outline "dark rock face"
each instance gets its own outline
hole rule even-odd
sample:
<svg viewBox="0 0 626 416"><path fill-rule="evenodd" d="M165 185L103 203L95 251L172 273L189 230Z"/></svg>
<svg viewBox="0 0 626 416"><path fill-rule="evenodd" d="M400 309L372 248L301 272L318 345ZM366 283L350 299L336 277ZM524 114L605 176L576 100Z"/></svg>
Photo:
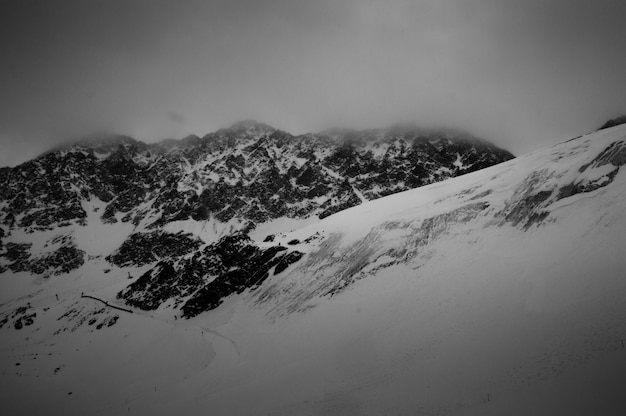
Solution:
<svg viewBox="0 0 626 416"><path fill-rule="evenodd" d="M511 154L488 143L463 133L406 126L364 131L337 130L296 136L253 121L245 121L202 137L195 136L148 145L125 136L90 139L56 149L15 168L0 168L0 271L29 272L47 276L69 272L83 265L86 253L74 242L73 233L84 226L126 223L133 226L133 232L106 260L118 267L153 265L151 269L118 294L129 304L144 309L154 309L171 300L188 317L216 307L228 296L259 285L273 272L280 273L303 256L292 247L260 247L249 240L245 235L259 224L279 218L305 219L314 216L323 218L366 201L460 175L511 159ZM190 234L165 232L163 228L174 222L191 220L202 222L208 220L229 224L231 234L209 246ZM44 252L12 239L12 232L28 233L58 232L58 236L47 242Z"/></svg>
<svg viewBox="0 0 626 416"><path fill-rule="evenodd" d="M604 124L601 126L599 130L600 130L612 127L626 123L626 115L623 115L609 120Z"/></svg>
<svg viewBox="0 0 626 416"><path fill-rule="evenodd" d="M172 221L190 219L203 220L213 217L223 222L237 217L257 223L285 216L295 218L317 215L323 217L360 203L364 199L373 199L480 169L513 158L510 153L466 134L408 127L337 134L309 134L296 137L263 124L247 121L205 136L148 145L125 136L80 142L70 147L54 151L16 167L0 169L0 224L35 231L73 224L84 224L87 214L82 202L96 199L107 203L100 217L104 223L129 222L137 226L145 220L147 226L160 227Z"/></svg>
<svg viewBox="0 0 626 416"><path fill-rule="evenodd" d="M9 269L15 272L25 271L29 269L30 248L33 244L22 244L9 242L5 246L5 251L2 253L0 255L10 262L4 269Z"/></svg>
<svg viewBox="0 0 626 416"><path fill-rule="evenodd" d="M183 305L182 309L184 317L190 317L195 316L202 312L213 309L219 306L227 296L235 293L240 294L246 289L258 287L264 280L268 278L270 269L278 264L281 260L285 260L284 255L276 256L280 252L287 249L283 247L273 247L265 250L256 250L248 257L239 259L236 263L232 265L228 271L220 275L199 290Z"/></svg>
<svg viewBox="0 0 626 416"><path fill-rule="evenodd" d="M224 237L219 241L204 248L185 258L172 262L162 261L117 295L128 304L146 310L155 309L172 298L178 306L184 298L190 297L182 306L183 316L190 317L219 306L225 298L235 293L240 293L249 288L255 288L267 278L274 267L274 274L282 272L291 264L299 260L303 254L295 251L287 252L287 248L278 246L261 249L244 234L241 233Z"/></svg>
<svg viewBox="0 0 626 416"><path fill-rule="evenodd" d="M10 242L5 245L5 251L0 253L0 258L4 257L9 262L4 266L0 264L0 272L8 269L17 272L27 271L36 274L57 275L69 272L80 267L84 264L84 251L78 249L71 239L63 238L59 248L55 250L34 258L30 252L31 244L18 244Z"/></svg>
<svg viewBox="0 0 626 416"><path fill-rule="evenodd" d="M202 244L201 240L195 238L190 234L185 234L181 232L174 234L161 231L155 231L146 233L134 233L111 255L106 258L111 263L121 267L132 265L140 266L154 262L162 258L175 258L183 256L199 248Z"/></svg>
<svg viewBox="0 0 626 416"><path fill-rule="evenodd" d="M30 266L30 270L32 273L41 274L48 273L52 270L55 275L67 273L78 268L84 264L84 251L80 250L74 245L65 245L46 256L35 259Z"/></svg>
<svg viewBox="0 0 626 416"><path fill-rule="evenodd" d="M305 254L297 251L293 251L285 254L281 256L276 263L274 271L274 275L279 274L292 264L300 260Z"/></svg>
<svg viewBox="0 0 626 416"><path fill-rule="evenodd" d="M37 317L37 313L32 310L32 309L29 303L28 305L19 307L12 311L1 317L0 322L0 328L3 328L6 324L12 325L14 329L19 330L26 326L32 325Z"/></svg>
<svg viewBox="0 0 626 416"><path fill-rule="evenodd" d="M590 167L599 167L604 166L608 164L612 164L613 166L620 167L626 164L626 141L619 141L613 143L599 154L592 162L581 167L580 172L582 173Z"/></svg>
<svg viewBox="0 0 626 416"><path fill-rule="evenodd" d="M130 285L117 296L125 298L126 304L146 310L155 310L165 300L178 294L176 286L176 270L167 262L161 261L155 267L144 274L134 283Z"/></svg>

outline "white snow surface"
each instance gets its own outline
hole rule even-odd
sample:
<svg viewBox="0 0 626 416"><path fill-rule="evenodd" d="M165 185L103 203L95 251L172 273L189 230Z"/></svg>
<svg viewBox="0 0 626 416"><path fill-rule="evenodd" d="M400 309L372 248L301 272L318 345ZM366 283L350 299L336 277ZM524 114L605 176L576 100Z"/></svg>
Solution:
<svg viewBox="0 0 626 416"><path fill-rule="evenodd" d="M116 304L115 294L129 283L124 273L97 258L72 273L45 279L7 272L0 276L0 318L27 304L37 314L33 324L18 330L6 325L0 330L0 410L9 415L89 414L120 415L210 414L215 415L561 415L622 414L626 406L623 377L626 372L626 255L626 175L622 168L607 186L557 200L555 191L575 181L608 182L609 164L582 169L614 142L626 141L626 126L618 126L553 146L472 174L372 201L287 233L292 224L285 224L276 241L284 245L297 239L294 248L306 253L305 257L255 290L231 297L218 308L190 320L176 319L173 308L128 313L104 307L100 302L79 296L84 292ZM554 190L542 209L550 214L544 222L525 231L497 215L531 188L534 192ZM120 316L115 325L97 330L86 322L92 317ZM198 230L199 224L171 225L179 230Z"/></svg>

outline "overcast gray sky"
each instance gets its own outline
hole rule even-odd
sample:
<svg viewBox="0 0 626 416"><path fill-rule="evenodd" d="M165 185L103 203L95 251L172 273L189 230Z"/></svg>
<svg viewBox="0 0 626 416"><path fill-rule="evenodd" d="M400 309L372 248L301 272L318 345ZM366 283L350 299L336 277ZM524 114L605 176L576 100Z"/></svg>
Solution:
<svg viewBox="0 0 626 416"><path fill-rule="evenodd" d="M590 131L609 118L626 113L626 1L598 0L314 0L222 1L96 0L0 0L0 166L18 164L65 140L98 131L120 132L145 141L207 133L242 119L254 118L295 134L337 126L362 128L379 127L398 122L461 127L519 154Z"/></svg>

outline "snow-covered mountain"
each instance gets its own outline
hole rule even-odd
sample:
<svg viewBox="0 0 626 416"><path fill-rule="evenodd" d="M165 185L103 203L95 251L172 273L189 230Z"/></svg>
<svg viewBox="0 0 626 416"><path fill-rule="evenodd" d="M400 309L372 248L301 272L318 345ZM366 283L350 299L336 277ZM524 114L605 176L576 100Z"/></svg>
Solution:
<svg viewBox="0 0 626 416"><path fill-rule="evenodd" d="M145 222L153 213L136 222L146 229L132 235L134 216L124 223L118 209L107 224L100 220L106 205L93 202L82 220L98 229L74 224L73 240L87 253L79 268L46 279L9 267L0 278L0 347L4 357L0 371L0 402L9 414L48 414L62 411L72 414L360 414L551 414L620 414L625 407L622 378L626 368L626 258L623 247L626 240L626 125L617 125L485 169L363 203L295 229L269 236L253 231L212 239L165 232L179 219L151 229ZM19 234L13 229L10 238L32 241L31 252L54 251L71 243L55 237L58 227ZM12 265L28 255L15 239L5 250ZM367 191L356 174L347 183L365 196ZM356 150L379 143L365 140L352 142ZM338 165L327 167L335 174L345 174ZM465 166L461 152L451 162ZM28 238L45 235L38 245ZM149 247L170 247L171 253ZM209 217L191 220L211 223Z"/></svg>
<svg viewBox="0 0 626 416"><path fill-rule="evenodd" d="M149 145L124 136L102 138L96 137L56 149L17 167L0 169L0 245L0 270L25 271L45 276L67 273L100 256L110 256L116 266L141 266L165 258L178 259L237 231L259 236L309 223L365 201L477 170L512 158L512 154L464 133L441 130L427 130L412 126L398 126L381 130L330 132L295 137L261 123L244 121L201 138L194 136ZM130 257L129 247L138 252Z"/></svg>

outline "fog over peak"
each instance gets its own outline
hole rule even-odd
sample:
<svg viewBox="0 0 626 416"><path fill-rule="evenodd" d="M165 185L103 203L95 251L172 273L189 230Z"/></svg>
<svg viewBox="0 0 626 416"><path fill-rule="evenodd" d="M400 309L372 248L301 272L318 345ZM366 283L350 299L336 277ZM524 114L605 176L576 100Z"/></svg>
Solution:
<svg viewBox="0 0 626 416"><path fill-rule="evenodd" d="M294 134L319 131L335 126L365 130L409 121L421 126L446 126L463 129L519 154L587 132L626 112L626 96L619 91L626 82L626 30L622 21L626 7L621 1L511 0L330 1L219 1L71 0L60 2L32 1L6 4L0 16L0 49L4 64L0 69L0 90L4 93L0 113L1 166L18 164L66 140L105 130L150 142L212 132L248 117Z"/></svg>

